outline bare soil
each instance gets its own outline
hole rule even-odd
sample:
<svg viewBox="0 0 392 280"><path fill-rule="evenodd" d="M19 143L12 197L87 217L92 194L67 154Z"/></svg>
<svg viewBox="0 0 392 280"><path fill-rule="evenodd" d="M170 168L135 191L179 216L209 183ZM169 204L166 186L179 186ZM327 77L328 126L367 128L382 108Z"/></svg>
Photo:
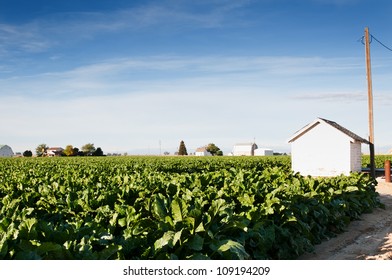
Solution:
<svg viewBox="0 0 392 280"><path fill-rule="evenodd" d="M316 245L314 252L305 254L298 259L303 260L388 260L392 260L392 183L386 183L383 178L377 178L378 184L376 189L380 196L380 201L385 205L385 209L378 208L374 209L372 213L361 215L361 219L350 223L346 231L333 238Z"/></svg>

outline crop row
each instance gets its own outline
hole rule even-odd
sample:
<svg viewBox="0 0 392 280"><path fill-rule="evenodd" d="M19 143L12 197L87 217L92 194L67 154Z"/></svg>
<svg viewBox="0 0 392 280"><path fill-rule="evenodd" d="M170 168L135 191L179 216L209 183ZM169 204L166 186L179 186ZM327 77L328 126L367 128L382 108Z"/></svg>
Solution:
<svg viewBox="0 0 392 280"><path fill-rule="evenodd" d="M342 231L350 221L380 205L375 190L375 181L363 174L330 178L317 178L303 177L290 171L287 158L272 157L264 159L236 158L206 159L186 158L131 157L123 158L0 159L0 259L291 259L311 250L315 244Z"/></svg>
<svg viewBox="0 0 392 280"><path fill-rule="evenodd" d="M385 162L387 160L391 161L392 163L392 155L376 155L375 158L375 167L378 168L384 168ZM370 156L368 155L363 155L362 158L362 166L365 167L370 167Z"/></svg>

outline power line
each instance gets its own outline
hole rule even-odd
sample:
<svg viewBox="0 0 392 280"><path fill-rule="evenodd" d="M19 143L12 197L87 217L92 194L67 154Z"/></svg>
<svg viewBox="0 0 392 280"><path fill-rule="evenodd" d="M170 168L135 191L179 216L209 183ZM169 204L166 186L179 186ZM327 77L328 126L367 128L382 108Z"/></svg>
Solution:
<svg viewBox="0 0 392 280"><path fill-rule="evenodd" d="M381 42L376 38L372 35L371 34L371 38L378 42L378 43L388 50L392 52L392 48L390 48Z"/></svg>
<svg viewBox="0 0 392 280"><path fill-rule="evenodd" d="M375 37L374 36L370 34L370 42L368 43L372 43L373 39L377 42L382 46L388 50L392 52L392 48L389 47L384 44ZM361 41L362 44L365 45L364 39L366 38L363 36L357 41Z"/></svg>

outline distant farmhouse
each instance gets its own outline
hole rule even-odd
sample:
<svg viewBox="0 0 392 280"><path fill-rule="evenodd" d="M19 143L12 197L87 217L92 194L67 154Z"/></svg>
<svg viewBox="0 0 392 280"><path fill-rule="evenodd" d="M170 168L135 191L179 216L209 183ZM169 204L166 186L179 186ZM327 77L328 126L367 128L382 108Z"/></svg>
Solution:
<svg viewBox="0 0 392 280"><path fill-rule="evenodd" d="M195 152L195 156L212 156L212 154L211 153L207 151L207 147L205 146L197 148Z"/></svg>
<svg viewBox="0 0 392 280"><path fill-rule="evenodd" d="M291 152L292 168L294 172L298 172L305 176L309 175L314 176L327 176L348 175L352 172L361 172L361 144L369 144L368 141L345 128L335 122L322 118L318 118L296 132L288 141L291 145Z"/></svg>
<svg viewBox="0 0 392 280"><path fill-rule="evenodd" d="M52 148L48 148L46 152L46 156L51 157L57 156L61 156L61 155L64 150L63 148L59 147L50 147Z"/></svg>
<svg viewBox="0 0 392 280"><path fill-rule="evenodd" d="M6 145L0 145L0 157L12 157L14 154L10 146Z"/></svg>

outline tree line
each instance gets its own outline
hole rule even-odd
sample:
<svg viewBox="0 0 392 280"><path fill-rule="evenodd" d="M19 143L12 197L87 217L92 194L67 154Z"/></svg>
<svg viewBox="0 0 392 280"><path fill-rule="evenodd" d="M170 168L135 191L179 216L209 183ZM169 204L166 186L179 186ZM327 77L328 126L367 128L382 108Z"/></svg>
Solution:
<svg viewBox="0 0 392 280"><path fill-rule="evenodd" d="M205 147L207 152L208 152L213 156L223 156L223 153L219 147L217 147L214 143L210 143L206 146ZM180 143L178 151L176 154L179 155L188 155L188 153L184 142L183 139Z"/></svg>
<svg viewBox="0 0 392 280"><path fill-rule="evenodd" d="M80 149L71 145L67 145L63 150L59 152L56 156L104 156L103 150L100 147L96 148L95 147L93 143L88 143L84 145ZM36 147L35 151L37 157L45 157L49 155L48 152L49 148L47 144L41 144ZM27 150L23 152L23 156L26 157L32 157L33 155L32 151L31 150Z"/></svg>
<svg viewBox="0 0 392 280"><path fill-rule="evenodd" d="M81 147L81 149L77 148L72 145L68 145L60 152L55 156L105 156L102 150L100 147L96 148L93 143L87 143ZM207 151L213 156L222 156L223 154L220 148L213 143L209 143L209 144L205 146ZM35 152L37 157L44 157L48 156L48 152L49 148L48 145L43 143L36 147ZM181 140L178 151L174 154L179 155L188 155L187 149L183 140L182 142ZM33 155L32 150L27 150L23 152L23 157L32 157Z"/></svg>

